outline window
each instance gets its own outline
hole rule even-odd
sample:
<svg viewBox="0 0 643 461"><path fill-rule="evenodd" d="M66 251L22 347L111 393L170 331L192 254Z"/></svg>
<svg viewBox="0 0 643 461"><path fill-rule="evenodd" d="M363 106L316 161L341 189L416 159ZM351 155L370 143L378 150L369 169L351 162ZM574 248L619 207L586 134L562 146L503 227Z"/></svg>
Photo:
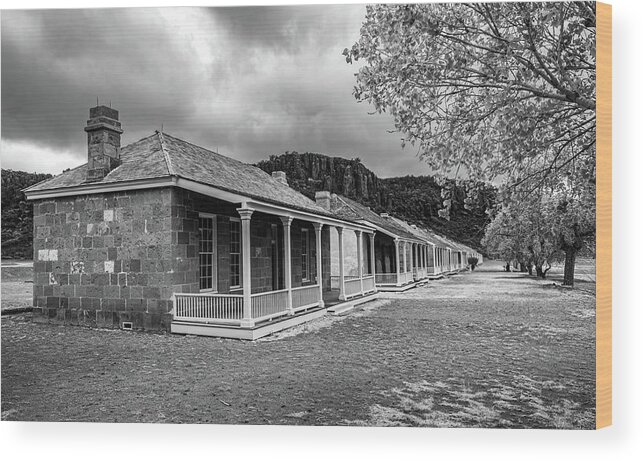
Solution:
<svg viewBox="0 0 643 461"><path fill-rule="evenodd" d="M241 223L239 219L234 218L230 218L230 288L239 288L241 285Z"/></svg>
<svg viewBox="0 0 643 461"><path fill-rule="evenodd" d="M199 214L199 233L200 237L199 244L199 279L201 291L211 291L216 290L216 255L215 251L216 245L216 221L214 215Z"/></svg>
<svg viewBox="0 0 643 461"><path fill-rule="evenodd" d="M302 275L302 281L309 281L310 276L309 265L309 229L302 229L302 246L301 253Z"/></svg>

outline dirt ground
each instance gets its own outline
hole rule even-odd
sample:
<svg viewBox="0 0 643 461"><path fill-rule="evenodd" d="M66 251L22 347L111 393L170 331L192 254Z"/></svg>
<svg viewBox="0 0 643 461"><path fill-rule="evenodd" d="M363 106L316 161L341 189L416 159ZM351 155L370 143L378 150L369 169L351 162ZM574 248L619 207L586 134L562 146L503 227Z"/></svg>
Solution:
<svg viewBox="0 0 643 461"><path fill-rule="evenodd" d="M487 262L479 270L428 283L413 290L371 303L345 317L326 317L257 342L33 324L28 313L2 317L2 420L328 425L427 426L538 428L593 428L595 397L595 297L590 289L567 290L522 274L501 272L501 263Z"/></svg>
<svg viewBox="0 0 643 461"><path fill-rule="evenodd" d="M8 308L24 308L32 306L33 283L33 265L31 261L20 261L2 260L2 267L0 268L2 284L1 287L1 302L0 307L3 311Z"/></svg>

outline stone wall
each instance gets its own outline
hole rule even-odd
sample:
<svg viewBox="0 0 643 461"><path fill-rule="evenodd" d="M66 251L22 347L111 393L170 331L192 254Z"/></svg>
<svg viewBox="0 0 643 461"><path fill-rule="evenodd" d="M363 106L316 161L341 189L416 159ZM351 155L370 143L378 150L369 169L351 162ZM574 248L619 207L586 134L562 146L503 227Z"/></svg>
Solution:
<svg viewBox="0 0 643 461"><path fill-rule="evenodd" d="M34 321L58 323L106 328L122 328L124 322L131 322L134 330L168 330L171 322L172 296L175 292L199 293L199 212L216 213L217 235L217 288L220 293L230 293L230 218L239 216L235 205L181 189L162 188L98 194L34 201ZM255 211L251 221L252 293L273 291L272 262L272 225L276 226L279 242L279 267L283 269L283 228L280 218ZM315 233L312 223L295 220L292 226L292 287L301 286L301 229L307 227L310 240L310 284L314 283L316 274ZM324 271L327 275L325 285L330 288L330 240L327 226L322 237ZM284 286L282 273L278 282L280 288Z"/></svg>
<svg viewBox="0 0 643 461"><path fill-rule="evenodd" d="M35 201L34 206L34 320L106 328L120 328L123 322L131 322L134 329L156 330L169 328L172 292L190 289L192 281L187 275L193 268L185 264L177 264L174 242L185 238L177 229L178 222L183 226L183 218L174 215L171 189L150 189L137 191L99 194Z"/></svg>

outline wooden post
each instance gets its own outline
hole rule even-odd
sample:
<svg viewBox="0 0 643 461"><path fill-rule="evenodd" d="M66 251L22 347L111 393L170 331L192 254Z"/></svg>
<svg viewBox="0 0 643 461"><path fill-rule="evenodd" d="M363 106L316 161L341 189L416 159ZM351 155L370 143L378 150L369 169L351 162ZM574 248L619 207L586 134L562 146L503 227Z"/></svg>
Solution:
<svg viewBox="0 0 643 461"><path fill-rule="evenodd" d="M338 239L339 261L339 300L344 301L346 300L345 291L344 259L343 236L343 227L336 227L338 234Z"/></svg>
<svg viewBox="0 0 643 461"><path fill-rule="evenodd" d="M370 241L371 263L371 268L370 268L372 277L375 277L376 266L375 261L375 233L370 233L369 236Z"/></svg>
<svg viewBox="0 0 643 461"><path fill-rule="evenodd" d="M280 216L283 225L284 235L284 276L285 288L287 291L287 308L290 314L293 315L292 298L292 271L291 267L292 263L291 256L291 226L293 218L289 216Z"/></svg>
<svg viewBox="0 0 643 461"><path fill-rule="evenodd" d="M254 320L252 319L251 292L251 237L250 233L251 217L254 210L249 208L237 208L241 220L242 254L243 312L243 316L241 322L241 327L250 327L254 326Z"/></svg>
<svg viewBox="0 0 643 461"><path fill-rule="evenodd" d="M407 280L408 265L407 261L408 243L408 242L404 240L403 245L403 265L404 271L405 283Z"/></svg>
<svg viewBox="0 0 643 461"><path fill-rule="evenodd" d="M363 295L363 251L362 230L356 230L355 232L357 240L357 249L358 271L358 275L360 282L360 294Z"/></svg>
<svg viewBox="0 0 643 461"><path fill-rule="evenodd" d="M394 239L395 246L395 250L396 280L396 285L399 286L400 284L400 259L399 255L400 245L400 240L397 238Z"/></svg>
<svg viewBox="0 0 643 461"><path fill-rule="evenodd" d="M316 237L316 256L317 278L317 282L319 286L319 306L324 307L323 295L322 282L323 281L322 274L322 249L321 240L323 224L321 223L312 223L315 229Z"/></svg>

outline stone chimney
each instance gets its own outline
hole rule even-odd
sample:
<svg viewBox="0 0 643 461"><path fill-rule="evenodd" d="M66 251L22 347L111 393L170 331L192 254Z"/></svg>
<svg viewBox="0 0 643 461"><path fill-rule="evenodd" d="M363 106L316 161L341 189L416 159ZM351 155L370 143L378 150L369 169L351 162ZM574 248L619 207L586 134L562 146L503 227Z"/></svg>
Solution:
<svg viewBox="0 0 643 461"><path fill-rule="evenodd" d="M272 173L272 177L283 184L287 186L288 186L287 177L286 178L286 173L282 171L273 171Z"/></svg>
<svg viewBox="0 0 643 461"><path fill-rule="evenodd" d="M100 105L90 109L89 119L85 128L88 138L88 159L87 182L100 181L112 170L120 164L120 139L123 132L121 128L121 124L118 120L119 115L118 111L106 106Z"/></svg>
<svg viewBox="0 0 643 461"><path fill-rule="evenodd" d="M331 210L331 193L328 191L318 191L315 195L315 200L317 205L326 210L329 211Z"/></svg>
<svg viewBox="0 0 643 461"><path fill-rule="evenodd" d="M379 215L383 218L389 218L389 214L387 213L382 213Z"/></svg>

